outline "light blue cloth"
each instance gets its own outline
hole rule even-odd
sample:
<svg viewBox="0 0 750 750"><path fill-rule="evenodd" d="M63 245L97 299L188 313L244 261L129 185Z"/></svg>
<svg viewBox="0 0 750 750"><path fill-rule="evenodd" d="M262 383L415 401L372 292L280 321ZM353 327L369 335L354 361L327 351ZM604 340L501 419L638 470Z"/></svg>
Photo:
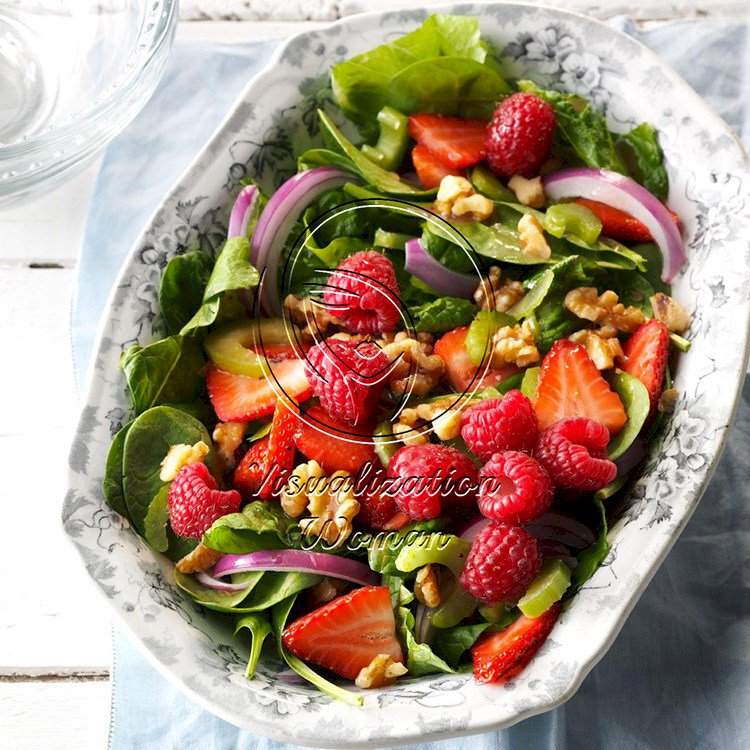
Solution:
<svg viewBox="0 0 750 750"><path fill-rule="evenodd" d="M750 499L748 446L750 442L750 387L748 383L728 448L702 503L624 627L613 647L566 705L504 731L423 746L445 750L536 750L598 748L675 750L705 748L732 750L750 747ZM274 42L241 46L175 46L163 81L146 109L108 149L94 195L79 265L78 290L71 318L78 373L84 373L98 320L123 257L155 205L209 135L243 85L271 54ZM114 635L111 746L115 750L159 748L182 750L281 750L288 747L241 731L194 705L150 666L121 632ZM616 24L652 47L687 79L748 143L750 133L750 23L702 21L678 23L640 34L622 19Z"/></svg>

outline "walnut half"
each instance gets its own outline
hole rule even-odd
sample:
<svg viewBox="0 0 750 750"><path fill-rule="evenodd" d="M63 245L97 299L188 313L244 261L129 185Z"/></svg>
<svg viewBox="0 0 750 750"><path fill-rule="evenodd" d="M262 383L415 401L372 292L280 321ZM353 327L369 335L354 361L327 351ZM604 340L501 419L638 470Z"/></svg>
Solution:
<svg viewBox="0 0 750 750"><path fill-rule="evenodd" d="M523 324L503 327L494 334L492 340L491 367L497 369L512 364L523 368L540 360L540 354L535 344L533 331L530 323L527 319Z"/></svg>
<svg viewBox="0 0 750 750"><path fill-rule="evenodd" d="M394 661L391 656L384 654L380 654L373 659L371 663L360 671L355 680L355 685L360 688L364 689L377 688L394 684L397 677L404 675L408 671L404 664Z"/></svg>
<svg viewBox="0 0 750 750"><path fill-rule="evenodd" d="M691 322L690 317L681 305L671 297L659 291L649 299L654 313L654 317L662 322L669 331L680 334L685 332L689 327Z"/></svg>
<svg viewBox="0 0 750 750"><path fill-rule="evenodd" d="M418 571L415 582L414 593L418 601L430 608L435 608L441 603L441 595L437 576L431 565L427 564Z"/></svg>
<svg viewBox="0 0 750 750"><path fill-rule="evenodd" d="M607 333L615 334L613 329L605 329L598 331L584 329L569 336L570 340L583 346L591 360L599 370L610 369L614 367L616 358L624 358L624 353L618 337L612 335L606 336Z"/></svg>
<svg viewBox="0 0 750 750"><path fill-rule="evenodd" d="M618 301L618 295L610 289L599 295L597 289L592 287L579 287L568 292L564 300L564 306L577 317L590 321L604 327L609 327L617 331L628 333L634 332L646 319L642 311L635 307L631 306L626 307Z"/></svg>
<svg viewBox="0 0 750 750"><path fill-rule="evenodd" d="M525 293L521 282L514 280L502 280L500 267L492 266L489 270L488 275L484 277L474 293L473 298L478 307L483 310L496 310L505 313L524 297Z"/></svg>

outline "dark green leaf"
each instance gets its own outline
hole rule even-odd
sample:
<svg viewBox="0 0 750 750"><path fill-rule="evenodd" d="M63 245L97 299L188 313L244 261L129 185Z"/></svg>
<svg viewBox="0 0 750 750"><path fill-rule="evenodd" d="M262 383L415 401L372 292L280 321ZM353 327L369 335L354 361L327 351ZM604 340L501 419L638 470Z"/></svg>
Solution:
<svg viewBox="0 0 750 750"><path fill-rule="evenodd" d="M473 646L479 637L492 624L488 622L482 622L478 624L458 626L440 631L439 637L436 638L433 647L438 656L451 666L457 668L464 653Z"/></svg>
<svg viewBox="0 0 750 750"><path fill-rule="evenodd" d="M112 509L122 516L128 518L128 513L123 494L123 458L125 441L128 431L132 425L132 421L124 425L114 438L109 450L106 462L105 473L102 487L105 500Z"/></svg>
<svg viewBox="0 0 750 750"><path fill-rule="evenodd" d="M609 545L607 540L608 526L606 515L606 510L601 499L595 495L593 499L600 515L600 531L597 539L593 544L578 555L578 564L573 572L571 586L566 593L565 598L569 598L583 586L593 575L605 559L609 551Z"/></svg>
<svg viewBox="0 0 750 750"><path fill-rule="evenodd" d="M209 279L214 263L213 258L203 251L192 251L170 259L162 276L158 296L159 306L168 334L177 334L199 309L203 299L204 289Z"/></svg>
<svg viewBox="0 0 750 750"><path fill-rule="evenodd" d="M661 200L666 200L669 190L669 181L656 131L649 123L643 122L621 138L618 142L624 152L632 177Z"/></svg>
<svg viewBox="0 0 750 750"><path fill-rule="evenodd" d="M450 297L442 297L435 300L409 309L415 330L419 332L443 333L459 327L468 325L474 317L478 308L469 300Z"/></svg>
<svg viewBox="0 0 750 750"><path fill-rule="evenodd" d="M532 81L519 81L518 85L521 90L535 94L551 104L555 110L558 126L576 153L591 168L602 168L626 174L626 169L616 149L613 137L608 128L605 118L586 101L577 96L539 88Z"/></svg>
<svg viewBox="0 0 750 750"><path fill-rule="evenodd" d="M256 501L247 505L240 513L228 514L216 520L202 538L203 543L212 549L231 554L244 554L265 549L276 549L290 546L289 530L296 524L285 515L279 506Z"/></svg>
<svg viewBox="0 0 750 750"><path fill-rule="evenodd" d="M298 593L319 583L323 580L323 576L310 573L292 572L267 572L252 591L250 597L243 603L241 611L245 612L264 611L290 596Z"/></svg>
<svg viewBox="0 0 750 750"><path fill-rule="evenodd" d="M630 446L640 433L650 412L650 401L648 391L640 380L622 371L616 371L610 375L609 380L613 389L618 395L623 404L627 417L627 422L621 431L611 439L607 449L610 460L614 460L623 454Z"/></svg>
<svg viewBox="0 0 750 750"><path fill-rule="evenodd" d="M246 584L245 588L238 592L224 592L202 585L194 576L181 573L175 567L173 574L175 584L186 593L197 603L210 610L226 613L235 613L242 602L252 591L262 578L264 574L260 572L251 572L232 575L232 583Z"/></svg>
<svg viewBox="0 0 750 750"><path fill-rule="evenodd" d="M196 399L202 387L203 379L199 373L205 364L205 359L199 342L195 338L176 335L161 340L144 347L133 345L124 352L120 360L120 366L126 377L133 401L136 414L140 414L150 408L161 404L180 402L190 403Z"/></svg>
<svg viewBox="0 0 750 750"><path fill-rule="evenodd" d="M149 545L155 550L162 553L166 552L169 546L169 541L167 535L167 527L169 520L168 495L169 491L169 485L165 484L159 490L149 505L144 521L144 537Z"/></svg>

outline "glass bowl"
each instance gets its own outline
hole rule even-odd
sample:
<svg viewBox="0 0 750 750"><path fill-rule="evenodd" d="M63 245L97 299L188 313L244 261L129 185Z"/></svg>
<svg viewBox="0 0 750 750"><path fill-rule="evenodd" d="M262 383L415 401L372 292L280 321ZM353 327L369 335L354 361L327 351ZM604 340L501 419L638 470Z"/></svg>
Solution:
<svg viewBox="0 0 750 750"><path fill-rule="evenodd" d="M38 196L42 186L45 190L64 181L80 170L137 115L150 97L162 73L172 43L178 11L178 0L58 0L22 0L0 4L0 207Z"/></svg>

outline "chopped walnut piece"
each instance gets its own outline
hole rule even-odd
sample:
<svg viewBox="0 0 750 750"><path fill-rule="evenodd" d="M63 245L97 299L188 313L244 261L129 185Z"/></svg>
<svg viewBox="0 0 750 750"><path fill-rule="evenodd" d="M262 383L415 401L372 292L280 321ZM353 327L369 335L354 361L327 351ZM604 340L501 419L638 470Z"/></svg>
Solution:
<svg viewBox="0 0 750 750"><path fill-rule="evenodd" d="M439 587L437 575L431 565L427 564L418 571L415 582L414 593L418 601L428 607L433 608L437 607L441 601L441 595Z"/></svg>
<svg viewBox="0 0 750 750"><path fill-rule="evenodd" d="M618 301L618 295L609 289L599 296L596 288L588 287L581 287L569 291L564 300L564 305L567 309L578 317L598 324L604 328L608 327L620 332L633 333L646 319L642 311L635 307L631 306L626 307Z"/></svg>
<svg viewBox="0 0 750 750"><path fill-rule="evenodd" d="M323 487L326 474L316 460L311 460L306 463L299 464L294 468L281 493L280 504L284 512L291 518L297 518L304 513L308 505L308 496L318 491Z"/></svg>
<svg viewBox="0 0 750 750"><path fill-rule="evenodd" d="M476 193L468 180L460 176L448 175L441 180L434 206L436 211L446 218L455 217L469 217L479 221L487 220L492 215L494 208L492 201L480 194Z"/></svg>
<svg viewBox="0 0 750 750"><path fill-rule="evenodd" d="M401 331L392 337L384 338L380 347L391 363L395 363L389 375L389 383L392 390L398 394L409 393L414 396L421 397L433 390L443 376L445 369L445 364L439 356L433 353L431 344L412 338L405 332Z"/></svg>
<svg viewBox="0 0 750 750"><path fill-rule="evenodd" d="M311 607L319 607L331 601L343 593L349 583L340 579L330 578L327 577L318 584L310 588L307 595L308 603Z"/></svg>
<svg viewBox="0 0 750 750"><path fill-rule="evenodd" d="M323 302L309 297L305 297L289 294L284 301L284 309L289 318L295 325L300 326L300 335L307 339L315 339L345 326L340 320L330 313Z"/></svg>
<svg viewBox="0 0 750 750"><path fill-rule="evenodd" d="M520 175L515 175L508 181L508 186L515 194L520 203L536 209L543 208L545 201L545 197L541 177L537 177L530 179L525 178Z"/></svg>
<svg viewBox="0 0 750 750"><path fill-rule="evenodd" d="M392 433L395 439L409 446L425 444L429 442L429 436L428 429L425 425L425 421L419 417L415 408L404 408L400 414L398 420L394 425L392 429Z"/></svg>
<svg viewBox="0 0 750 750"><path fill-rule="evenodd" d="M199 572L204 572L212 568L224 554L208 547L201 542L197 547L176 563L175 567L180 573L187 574L193 574Z"/></svg>
<svg viewBox="0 0 750 750"><path fill-rule="evenodd" d="M194 463L203 462L209 451L208 445L204 441L200 441L192 446L181 444L171 446L167 454L161 463L160 479L164 482L172 481L177 475L183 467Z"/></svg>
<svg viewBox="0 0 750 750"><path fill-rule="evenodd" d="M598 369L603 370L614 368L616 358L624 358L624 353L619 340L615 335L614 329L602 329L598 331L587 329L573 333L567 338L581 345L585 348L588 355Z"/></svg>
<svg viewBox="0 0 750 750"><path fill-rule="evenodd" d="M649 299L654 313L654 317L662 322L669 331L680 334L685 332L689 328L691 320L689 315L679 303L671 297L659 291Z"/></svg>
<svg viewBox="0 0 750 750"><path fill-rule="evenodd" d="M657 403L657 408L660 413L671 413L674 409L675 404L679 394L675 388L671 388L663 391Z"/></svg>
<svg viewBox="0 0 750 750"><path fill-rule="evenodd" d="M305 535L323 538L330 546L339 546L348 538L352 531L352 521L360 511L360 505L355 496L353 479L349 473L338 471L331 475L316 479L313 491L307 491L309 517L300 519L300 527Z"/></svg>
<svg viewBox="0 0 750 750"><path fill-rule="evenodd" d="M461 411L460 404L456 404L458 399L454 394L445 398L430 402L419 404L415 410L420 418L431 423L434 434L442 441L451 440L459 436L461 429ZM449 408L455 404L456 408Z"/></svg>
<svg viewBox="0 0 750 750"><path fill-rule="evenodd" d="M474 293L473 298L476 304L483 310L494 310L506 312L525 296L522 284L518 281L512 280L502 280L500 268L493 265L489 270L488 274L479 285Z"/></svg>
<svg viewBox="0 0 750 750"><path fill-rule="evenodd" d="M225 474L235 468L236 464L235 453L237 449L241 444L246 430L247 422L229 422L227 423L219 422L214 429L212 436L215 445L218 458L222 468L222 472Z"/></svg>
<svg viewBox="0 0 750 750"><path fill-rule="evenodd" d="M534 336L530 321L526 320L523 324L517 324L513 326L506 326L497 331L492 338L491 367L499 369L507 365L513 364L521 368L523 368L540 360L540 354L534 342Z"/></svg>
<svg viewBox="0 0 750 750"><path fill-rule="evenodd" d="M363 689L384 687L395 683L397 677L401 676L407 673L407 669L402 663L396 662L388 655L384 654L380 654L373 659L371 663L360 671L355 680L355 686Z"/></svg>
<svg viewBox="0 0 750 750"><path fill-rule="evenodd" d="M545 260L551 258L551 250L544 236L543 228L537 218L528 212L522 216L518 223L518 228L523 249L526 254L535 257Z"/></svg>

